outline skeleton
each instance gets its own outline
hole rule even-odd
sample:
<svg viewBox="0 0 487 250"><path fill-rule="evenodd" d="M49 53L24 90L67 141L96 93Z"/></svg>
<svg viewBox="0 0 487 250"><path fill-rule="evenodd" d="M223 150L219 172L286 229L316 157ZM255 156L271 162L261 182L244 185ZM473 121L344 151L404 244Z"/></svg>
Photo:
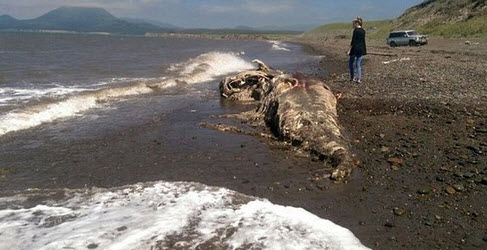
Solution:
<svg viewBox="0 0 487 250"><path fill-rule="evenodd" d="M341 133L341 129L337 122L336 98L328 87L321 81L302 74L285 74L284 72L272 69L260 60L254 60L258 65L258 70L244 71L234 76L225 78L220 84L220 89L222 97L233 100L255 100L260 102L255 116L260 116L271 129L274 134L281 140L289 142L325 162L329 163L333 168L331 179L340 180L349 176L354 165L347 141Z"/></svg>

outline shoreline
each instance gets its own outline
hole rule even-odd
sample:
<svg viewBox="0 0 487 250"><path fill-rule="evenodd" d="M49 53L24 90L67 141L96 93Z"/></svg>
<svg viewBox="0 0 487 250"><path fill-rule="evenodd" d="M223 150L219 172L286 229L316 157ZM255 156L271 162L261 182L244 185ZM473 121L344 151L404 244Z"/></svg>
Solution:
<svg viewBox="0 0 487 250"><path fill-rule="evenodd" d="M423 47L402 47L393 49L372 40L368 51L397 54L397 57L367 55L364 65L364 83L356 84L348 81L347 58L345 52L349 41L343 40L320 42L306 40L301 43L311 48L314 53L324 56L321 63L330 73L325 82L335 91L343 94L338 103L339 121L352 141L352 149L361 161L361 178L352 180L348 185L362 185L362 190L347 195L355 196L346 203L367 220L359 221L343 217L343 211L336 210L328 217L353 231L364 244L375 249L391 249L404 248L411 249L438 248L445 249L486 247L487 226L487 158L485 152L487 148L487 116L486 89L487 72L476 64L482 64L477 55L487 55L487 40L476 46L471 46L458 39L434 39L431 44ZM357 207L366 207L370 211L365 211Z"/></svg>
<svg viewBox="0 0 487 250"><path fill-rule="evenodd" d="M227 188L244 194L268 199L275 204L299 207L351 230L364 245L376 249L484 248L487 229L487 187L481 179L487 174L486 140L487 118L486 106L468 98L473 94L482 94L485 89L480 88L467 89L462 99L450 94L465 88L458 80L464 73L463 64L473 65L479 62L468 50L452 53L442 47L399 48L394 51L416 59L397 63L383 64L388 58L369 56L364 65L364 84L356 85L347 81L345 49L348 41L331 42L320 47L319 42L301 41L311 43L309 49L325 56L320 63L330 74L325 81L334 91L344 93L338 103L339 121L352 144L352 150L362 162L347 184L337 184L329 180L311 181L310 176L323 164L289 153L289 149L270 144L265 140L251 136L221 132L203 128L199 124L206 121L245 126L238 121L215 117L219 115L250 110L251 106L220 100L214 85L215 94L169 113L159 114L153 120L125 129L119 129L95 138L77 138L70 141L62 141L50 148L33 148L31 152L14 152L8 159L24 172L15 173L17 182L1 180L2 191L35 187L43 189L99 187L110 187L149 181L190 181ZM444 84L438 83L444 69L449 70L453 78ZM445 94L446 105L434 98L424 98L436 93ZM472 79L481 79L486 75L474 67ZM28 135L34 131L18 133L20 140L28 140ZM422 66L438 63L447 68L426 68ZM390 51L383 46L372 44L373 50ZM7 144L18 139L12 137L0 138ZM426 88L430 82L437 84L438 90ZM41 170L28 168L42 162ZM422 80L430 71L433 77ZM418 71L402 72L412 67ZM52 177L49 181L39 181L47 177Z"/></svg>

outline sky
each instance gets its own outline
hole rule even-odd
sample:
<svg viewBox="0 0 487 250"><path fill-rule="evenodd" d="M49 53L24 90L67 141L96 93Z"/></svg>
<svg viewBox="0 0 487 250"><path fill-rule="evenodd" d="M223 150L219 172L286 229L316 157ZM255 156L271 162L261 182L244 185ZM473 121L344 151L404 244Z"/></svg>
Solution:
<svg viewBox="0 0 487 250"><path fill-rule="evenodd" d="M0 15L7 14L19 19L35 18L51 10L61 6L74 6L101 7L118 17L132 17L148 19L164 22L187 28L229 28L239 26L261 27L266 26L278 26L317 25L339 21L349 21L358 16L362 17L364 21L368 20L387 19L396 17L408 8L419 3L424 0L0 0Z"/></svg>

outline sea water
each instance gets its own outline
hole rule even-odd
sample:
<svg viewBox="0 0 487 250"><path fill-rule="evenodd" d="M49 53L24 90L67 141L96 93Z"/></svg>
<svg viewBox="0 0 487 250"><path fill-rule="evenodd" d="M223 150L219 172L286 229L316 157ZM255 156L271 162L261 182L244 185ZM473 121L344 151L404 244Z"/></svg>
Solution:
<svg viewBox="0 0 487 250"><path fill-rule="evenodd" d="M49 138L83 138L137 124L141 121L152 119L153 114L175 109L209 95L217 99L218 81L228 74L255 68L251 61L257 57L275 68L291 71L316 72L318 58L305 54L299 46L275 41L229 41L217 40L57 34L14 33L0 33L0 148L4 151L25 151L40 144L50 143ZM65 189L36 189L14 190L0 198L0 249L84 249L88 248L107 249L365 249L358 239L348 230L324 218L320 218L300 208L286 207L219 187L211 187L200 183L172 182L162 180L109 188ZM34 145L18 143L26 138L35 141ZM60 194L55 197L33 198L51 193Z"/></svg>

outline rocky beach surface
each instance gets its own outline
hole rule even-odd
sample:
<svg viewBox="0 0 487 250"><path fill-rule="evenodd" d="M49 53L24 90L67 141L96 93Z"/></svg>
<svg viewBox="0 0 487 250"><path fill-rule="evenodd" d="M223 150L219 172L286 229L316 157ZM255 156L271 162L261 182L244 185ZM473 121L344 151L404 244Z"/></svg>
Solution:
<svg viewBox="0 0 487 250"><path fill-rule="evenodd" d="M390 48L381 41L368 41L370 55L365 58L363 84L350 82L346 67L348 44L347 40L305 41L311 51L323 56L322 65L329 71L330 76L327 82L335 92L342 92L342 97L338 103L339 122L352 140L352 149L361 161L359 177L352 178L343 188L352 189L346 195L327 190L322 193L328 205L320 211L353 231L364 244L377 249L396 249L400 248L417 249L466 249L487 247L487 181L487 59L487 42L483 40L471 41L448 39L431 39L427 46Z"/></svg>

